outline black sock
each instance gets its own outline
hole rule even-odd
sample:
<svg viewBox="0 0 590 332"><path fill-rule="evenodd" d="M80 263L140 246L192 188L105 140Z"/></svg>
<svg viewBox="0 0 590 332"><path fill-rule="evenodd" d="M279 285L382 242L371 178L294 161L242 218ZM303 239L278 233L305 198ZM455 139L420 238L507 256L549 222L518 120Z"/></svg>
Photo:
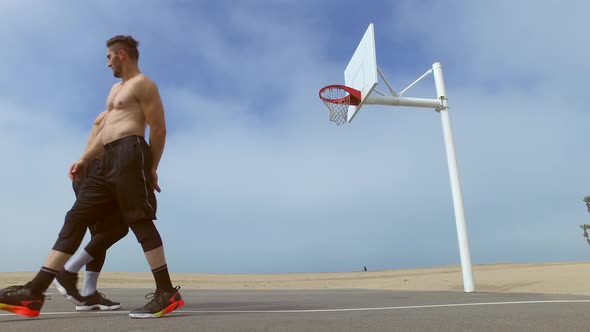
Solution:
<svg viewBox="0 0 590 332"><path fill-rule="evenodd" d="M49 286L59 272L50 268L43 266L39 272L30 283L29 288L33 294L40 294L44 292Z"/></svg>
<svg viewBox="0 0 590 332"><path fill-rule="evenodd" d="M152 270L156 284L156 288L159 290L163 290L168 291L172 290L173 288L167 267L167 263L162 266Z"/></svg>

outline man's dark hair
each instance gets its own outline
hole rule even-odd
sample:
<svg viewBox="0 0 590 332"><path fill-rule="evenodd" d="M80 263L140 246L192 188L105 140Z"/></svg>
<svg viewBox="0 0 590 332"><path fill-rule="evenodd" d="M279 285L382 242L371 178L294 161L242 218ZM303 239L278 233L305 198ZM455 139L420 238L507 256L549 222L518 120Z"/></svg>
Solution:
<svg viewBox="0 0 590 332"><path fill-rule="evenodd" d="M118 35L111 38L106 42L106 46L110 48L112 47L114 51L118 51L120 49L124 49L131 59L138 60L139 54L137 47L140 43L131 36Z"/></svg>

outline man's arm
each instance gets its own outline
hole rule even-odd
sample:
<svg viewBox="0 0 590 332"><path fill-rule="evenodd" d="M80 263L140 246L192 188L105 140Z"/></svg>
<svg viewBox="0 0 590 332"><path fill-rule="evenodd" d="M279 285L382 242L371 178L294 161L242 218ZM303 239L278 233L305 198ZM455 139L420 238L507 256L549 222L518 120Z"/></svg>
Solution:
<svg viewBox="0 0 590 332"><path fill-rule="evenodd" d="M78 181L81 175L85 169L88 161L99 156L104 148L102 142L102 137L101 133L105 123L108 112L105 110L98 115L93 124L82 158L77 162L73 164L70 168L69 175L72 180Z"/></svg>
<svg viewBox="0 0 590 332"><path fill-rule="evenodd" d="M88 138L87 144L84 151L88 151L90 147L94 144L96 139L103 128L106 121L106 117L108 113L109 112L105 110L98 115L95 120Z"/></svg>
<svg viewBox="0 0 590 332"><path fill-rule="evenodd" d="M99 114L95 120L94 124L88 139L87 145L84 153L81 159L87 162L100 156L104 150L104 146L102 140L102 129L103 129L109 112L105 110Z"/></svg>
<svg viewBox="0 0 590 332"><path fill-rule="evenodd" d="M88 162L95 158L99 157L104 150L104 146L102 142L102 131L100 131L96 136L93 142L89 145L81 158L84 162Z"/></svg>
<svg viewBox="0 0 590 332"><path fill-rule="evenodd" d="M149 143L151 149L153 161L152 170L152 174L155 188L159 193L160 189L157 183L157 169L164 149L166 138L166 125L163 105L157 86L151 79L147 79L141 83L139 94L139 99L146 121L150 128Z"/></svg>
<svg viewBox="0 0 590 332"><path fill-rule="evenodd" d="M96 136L93 143L88 146L85 152L78 162L73 164L70 168L69 175L71 179L77 181L80 179L80 175L85 171L89 161L96 158L100 156L104 149L104 145L102 143L102 130Z"/></svg>

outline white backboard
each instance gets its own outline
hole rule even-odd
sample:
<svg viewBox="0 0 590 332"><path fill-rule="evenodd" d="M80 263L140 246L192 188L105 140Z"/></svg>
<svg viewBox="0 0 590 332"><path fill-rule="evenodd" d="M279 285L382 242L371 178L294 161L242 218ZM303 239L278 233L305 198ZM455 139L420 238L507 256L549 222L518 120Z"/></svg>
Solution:
<svg viewBox="0 0 590 332"><path fill-rule="evenodd" d="M354 117L364 104L365 98L371 94L375 88L378 82L378 72L377 68L376 55L374 31L374 25L371 23L365 33L344 72L345 80L345 85L361 91L361 103L357 106L349 106L348 113L347 122L351 122Z"/></svg>

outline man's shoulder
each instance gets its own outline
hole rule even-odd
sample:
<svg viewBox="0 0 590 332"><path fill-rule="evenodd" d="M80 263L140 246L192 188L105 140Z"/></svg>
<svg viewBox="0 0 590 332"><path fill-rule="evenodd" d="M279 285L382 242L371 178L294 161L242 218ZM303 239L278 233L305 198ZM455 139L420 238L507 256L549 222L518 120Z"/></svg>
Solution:
<svg viewBox="0 0 590 332"><path fill-rule="evenodd" d="M157 85L153 79L152 79L148 76L142 73L139 78L138 76L137 78L137 82L136 80L133 85L135 91L139 96L143 96L146 94L151 94L158 89Z"/></svg>
<svg viewBox="0 0 590 332"><path fill-rule="evenodd" d="M113 90L122 84L122 82L117 82L113 84L110 90L111 90L112 93L113 91Z"/></svg>
<svg viewBox="0 0 590 332"><path fill-rule="evenodd" d="M138 75L137 79L137 83L143 85L156 85L155 81L150 77L147 75L143 73L142 73Z"/></svg>

